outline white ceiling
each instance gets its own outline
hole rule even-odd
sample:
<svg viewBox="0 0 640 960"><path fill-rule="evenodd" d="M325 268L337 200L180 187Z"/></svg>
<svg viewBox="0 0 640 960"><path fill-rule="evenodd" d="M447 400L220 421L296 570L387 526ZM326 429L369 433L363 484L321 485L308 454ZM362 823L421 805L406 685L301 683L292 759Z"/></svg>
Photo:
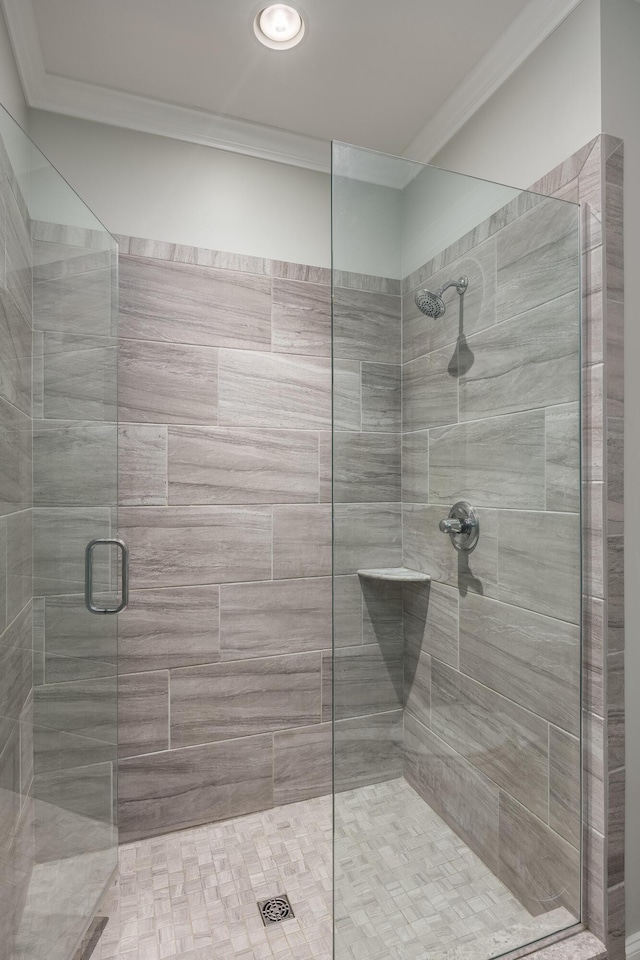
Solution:
<svg viewBox="0 0 640 960"><path fill-rule="evenodd" d="M254 0L32 0L46 73L321 138L342 140L396 154L403 152L432 116L523 8L528 0L301 0L309 32L299 47L285 52L273 51L257 43L251 25L257 8Z"/></svg>

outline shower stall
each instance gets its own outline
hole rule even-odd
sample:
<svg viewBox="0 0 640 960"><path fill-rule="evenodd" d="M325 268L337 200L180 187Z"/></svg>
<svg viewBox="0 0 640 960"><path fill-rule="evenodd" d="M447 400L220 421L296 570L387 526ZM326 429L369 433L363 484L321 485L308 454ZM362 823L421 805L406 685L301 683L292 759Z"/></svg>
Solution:
<svg viewBox="0 0 640 960"><path fill-rule="evenodd" d="M582 685L582 586L594 591L593 556L599 542L592 505L581 504L581 439L589 462L598 436L581 430L581 229L578 197L522 191L339 143L332 146L333 269L175 245L170 238L112 237L8 116L1 114L0 384L1 498L0 658L1 960L210 960L487 960L524 952L598 921L583 877L600 869L583 843L601 809L583 767L598 709ZM589 520L589 549L582 550L582 518ZM583 737L582 705L591 735Z"/></svg>

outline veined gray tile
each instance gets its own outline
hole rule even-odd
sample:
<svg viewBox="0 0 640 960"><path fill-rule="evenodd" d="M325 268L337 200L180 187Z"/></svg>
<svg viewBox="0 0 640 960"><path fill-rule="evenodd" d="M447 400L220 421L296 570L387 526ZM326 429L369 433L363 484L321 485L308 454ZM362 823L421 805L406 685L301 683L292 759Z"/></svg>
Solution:
<svg viewBox="0 0 640 960"><path fill-rule="evenodd" d="M545 199L524 215L506 226L497 236L497 320L501 321L577 289L579 284L579 207L553 199Z"/></svg>
<svg viewBox="0 0 640 960"><path fill-rule="evenodd" d="M359 361L336 358L333 361L333 408L334 430L343 430L360 431L362 422L361 411L361 365Z"/></svg>
<svg viewBox="0 0 640 960"><path fill-rule="evenodd" d="M451 504L459 500L468 500L475 506L539 509L545 506L545 415L543 409L433 429L429 437L429 500L434 503Z"/></svg>
<svg viewBox="0 0 640 960"><path fill-rule="evenodd" d="M332 571L332 547L331 506L325 503L302 505L274 505L273 510L273 579L282 579L330 576Z"/></svg>
<svg viewBox="0 0 640 960"><path fill-rule="evenodd" d="M332 790L332 724L326 723L291 730L276 732L274 736L274 801L276 805L301 801L330 794Z"/></svg>
<svg viewBox="0 0 640 960"><path fill-rule="evenodd" d="M44 417L60 419L115 421L117 417L117 387L118 381L117 358L117 339L107 337L92 337L52 332L40 334L42 346L37 348L38 341L34 334L34 389L36 385L36 360L40 365L42 381L41 388Z"/></svg>
<svg viewBox="0 0 640 960"><path fill-rule="evenodd" d="M117 744L117 716L118 710L117 679L114 673L111 677L88 679L64 683L46 684L34 688L34 721L37 726L50 727L64 732L77 734L106 743Z"/></svg>
<svg viewBox="0 0 640 960"><path fill-rule="evenodd" d="M163 425L147 424L125 424L118 427L118 501L120 505L151 505L162 506L167 504L167 450L168 446L167 427Z"/></svg>
<svg viewBox="0 0 640 960"><path fill-rule="evenodd" d="M266 579L271 577L271 510L266 507L244 506L203 506L199 507L124 507L119 510L119 523L121 535L129 547L131 558L131 584L134 589L169 586L192 586L197 584Z"/></svg>
<svg viewBox="0 0 640 960"><path fill-rule="evenodd" d="M624 882L625 878L625 795L626 773L624 768L612 772L609 777L609 817L607 838L608 842L608 884L613 885Z"/></svg>
<svg viewBox="0 0 640 960"><path fill-rule="evenodd" d="M271 263L273 277L277 277L288 280L309 282L319 284L331 285L331 269L309 265L298 264L285 261L273 260Z"/></svg>
<svg viewBox="0 0 640 960"><path fill-rule="evenodd" d="M610 417L607 420L607 485L608 503L607 516L608 524L607 529L609 535L624 533L624 420Z"/></svg>
<svg viewBox="0 0 640 960"><path fill-rule="evenodd" d="M91 539L111 537L111 510L107 507L87 507L37 508L33 510L34 540L34 592L36 596L49 596L55 594L83 593L85 578L85 548ZM110 573L106 550L95 550L93 567L95 588L105 590L110 587Z"/></svg>
<svg viewBox="0 0 640 960"><path fill-rule="evenodd" d="M609 417L624 417L624 304L610 300L605 301L606 313L607 350L606 383L607 411Z"/></svg>
<svg viewBox="0 0 640 960"><path fill-rule="evenodd" d="M14 726L8 722L18 720L32 686L30 646L31 648L32 616L31 606L27 605L8 626L0 638L0 691L3 706L0 721L0 752L4 744L8 733Z"/></svg>
<svg viewBox="0 0 640 960"><path fill-rule="evenodd" d="M582 646L583 696L585 708L591 713L603 718L604 702L603 670L604 660L604 622L606 606L604 600L591 597L583 596Z"/></svg>
<svg viewBox="0 0 640 960"><path fill-rule="evenodd" d="M399 297L381 293L352 289L334 288L333 315L334 357L380 363L401 363L401 302Z"/></svg>
<svg viewBox="0 0 640 960"><path fill-rule="evenodd" d="M84 273L110 267L112 263L113 251L106 249L93 249L59 241L52 241L33 239L32 244L33 266L33 277L35 281L57 279L61 277Z"/></svg>
<svg viewBox="0 0 640 960"><path fill-rule="evenodd" d="M121 761L118 766L118 819L121 843L205 823L226 819L270 808L273 804L273 755L271 734L234 741L165 752Z"/></svg>
<svg viewBox="0 0 640 960"><path fill-rule="evenodd" d="M239 351L221 350L219 361L219 423L228 426L262 426L271 428L316 429L329 428L331 415L331 363L329 359Z"/></svg>
<svg viewBox="0 0 640 960"><path fill-rule="evenodd" d="M452 749L429 729L407 712L404 725L404 772L407 780L419 794L493 870L497 867L498 837L498 788L475 767Z"/></svg>
<svg viewBox="0 0 640 960"><path fill-rule="evenodd" d="M110 824L116 821L112 792L113 765L109 762L93 762L84 766L43 774L38 769L33 789L39 809L50 811L56 808L76 814L87 823L93 821ZM87 856L91 851L103 849L104 839L99 830L93 830L93 836L77 827L74 835L70 830L67 836L47 837L47 852L50 857L57 846L58 856L51 859L63 859L74 856ZM37 839L42 843L42 820L38 819ZM38 809L39 816L48 816Z"/></svg>
<svg viewBox="0 0 640 960"><path fill-rule="evenodd" d="M435 291L450 280L468 276L469 284L462 303L463 312L462 325L460 321L460 301L454 289L448 290L444 296L447 307L445 315L437 321L433 321L423 315L415 305L415 288L403 296L403 358L405 362L432 352L447 345L454 345L462 334L466 337L496 323L496 249L495 240L491 239L478 245L465 256L447 262L446 266L418 281L418 286Z"/></svg>
<svg viewBox="0 0 640 960"><path fill-rule="evenodd" d="M470 594L461 600L460 617L460 669L469 676L565 730L578 735L580 728L580 629L577 625L558 620L487 598Z"/></svg>
<svg viewBox="0 0 640 960"><path fill-rule="evenodd" d="M608 573L607 578L608 614L607 618L608 632L608 654L619 653L624 649L625 641L625 623L624 600L625 579L624 568L624 537L618 536L611 536L606 538L606 548Z"/></svg>
<svg viewBox="0 0 640 960"><path fill-rule="evenodd" d="M228 503L289 503L317 501L319 480L318 453L318 435L314 432L260 429L171 426L169 430L169 500L171 504Z"/></svg>
<svg viewBox="0 0 640 960"><path fill-rule="evenodd" d="M547 407L545 413L546 461L546 510L565 512L578 512L580 508L580 416L578 402Z"/></svg>
<svg viewBox="0 0 640 960"><path fill-rule="evenodd" d="M401 434L383 433L336 433L333 437L333 480L334 500L338 503L399 502L401 498Z"/></svg>
<svg viewBox="0 0 640 960"><path fill-rule="evenodd" d="M381 363L362 363L361 368L362 431L401 432L401 423L402 369L399 364Z"/></svg>
<svg viewBox="0 0 640 960"><path fill-rule="evenodd" d="M403 651L401 637L400 642L396 639L336 649L334 656L333 674L334 715L337 720L396 710L403 706Z"/></svg>
<svg viewBox="0 0 640 960"><path fill-rule="evenodd" d="M581 755L579 739L551 726L549 730L549 826L576 848L580 847L581 824Z"/></svg>
<svg viewBox="0 0 640 960"><path fill-rule="evenodd" d="M498 562L500 575L498 597L502 601L573 623L579 623L581 598L580 579L580 522L579 515L512 511L499 511Z"/></svg>
<svg viewBox="0 0 640 960"><path fill-rule="evenodd" d="M121 340L119 354L119 415L121 420L150 423L192 423L215 424L217 420L217 408L218 351L207 347L170 343L149 342L137 340Z"/></svg>
<svg viewBox="0 0 640 960"><path fill-rule="evenodd" d="M403 710L387 713L341 720L334 724L334 789L336 793L396 778L402 775L403 757Z"/></svg>
<svg viewBox="0 0 640 960"><path fill-rule="evenodd" d="M403 517L404 565L428 574L435 580L454 586L464 595L467 591L487 596L496 596L498 579L498 534L497 511L480 508L478 512L480 523L481 537L474 551L470 553L459 552L454 549L448 536L439 532L439 523L449 511L441 505L403 504Z"/></svg>
<svg viewBox="0 0 640 960"><path fill-rule="evenodd" d="M418 647L410 647L405 651L404 660L404 709L428 727L430 722L431 676L432 658Z"/></svg>
<svg viewBox="0 0 640 960"><path fill-rule="evenodd" d="M172 747L177 748L199 743L225 740L321 722L321 653L305 653L291 656L265 658L174 669L171 673L170 709Z"/></svg>
<svg viewBox="0 0 640 960"><path fill-rule="evenodd" d="M331 722L333 719L333 655L332 651L323 651L321 655L321 718L322 722Z"/></svg>
<svg viewBox="0 0 640 960"><path fill-rule="evenodd" d="M402 562L402 508L400 504L336 504L334 510L334 574L341 575L353 573L362 568L373 568L387 566L399 566Z"/></svg>
<svg viewBox="0 0 640 960"><path fill-rule="evenodd" d="M32 423L29 416L0 397L0 421L2 428L0 435L0 514L5 514L30 507L32 500Z"/></svg>
<svg viewBox="0 0 640 960"><path fill-rule="evenodd" d="M47 685L79 680L97 679L103 677L114 677L116 669L113 663L104 663L94 658L89 660L82 659L77 656L68 656L62 657L45 652L44 665L44 681Z"/></svg>
<svg viewBox="0 0 640 960"><path fill-rule="evenodd" d="M204 585L131 591L128 609L119 616L118 667L120 674L216 662L220 659L219 644L219 586Z"/></svg>
<svg viewBox="0 0 640 960"><path fill-rule="evenodd" d="M456 423L458 419L457 347L448 347L410 361L403 366L402 415L404 431L416 431L445 424Z"/></svg>
<svg viewBox="0 0 640 960"><path fill-rule="evenodd" d="M405 655L413 650L414 657L419 651L428 654L454 667L458 668L458 638L459 594L457 589L433 580L426 584L405 584L403 588L403 599Z"/></svg>
<svg viewBox="0 0 640 960"><path fill-rule="evenodd" d="M169 671L161 671L133 674L121 676L118 683L118 754L120 758L161 751L169 748Z"/></svg>
<svg viewBox="0 0 640 960"><path fill-rule="evenodd" d="M580 916L580 859L578 851L525 808L505 793L500 793L500 828L498 876L514 893L531 914L535 916L560 906L568 908L578 920Z"/></svg>
<svg viewBox="0 0 640 960"><path fill-rule="evenodd" d="M32 577L33 555L32 539L33 533L32 513L30 509L7 515L2 528L6 546L6 555L0 559L0 603L4 608L4 584L1 578L2 567L6 572L6 622L3 617L0 621L3 629L5 622L9 624L32 599Z"/></svg>
<svg viewBox="0 0 640 960"><path fill-rule="evenodd" d="M333 432L327 431L321 431L318 433L319 453L319 500L323 503L328 503L332 501L333 497Z"/></svg>
<svg viewBox="0 0 640 960"><path fill-rule="evenodd" d="M135 257L148 258L184 264L193 264L205 267L214 267L220 270L230 270L267 276L271 275L271 260L187 245L136 237L124 237L116 235L121 255L128 254Z"/></svg>
<svg viewBox="0 0 640 960"><path fill-rule="evenodd" d="M272 293L272 349L278 353L289 353L310 356L331 356L331 287L309 282L303 282L274 278Z"/></svg>
<svg viewBox="0 0 640 960"><path fill-rule="evenodd" d="M0 518L0 635L8 624L7 613L7 527L7 523L5 518ZM32 594L32 587L30 591L30 597ZM21 550L19 556L23 556Z"/></svg>
<svg viewBox="0 0 640 960"><path fill-rule="evenodd" d="M608 653L606 662L608 737L608 770L612 771L625 766L625 693L624 666L625 656L624 651L613 653Z"/></svg>
<svg viewBox="0 0 640 960"><path fill-rule="evenodd" d="M605 214L606 258L606 298L620 302L624 302L624 244L623 185L607 181L606 186Z"/></svg>
<svg viewBox="0 0 640 960"><path fill-rule="evenodd" d="M118 437L116 424L92 421L36 420L33 425L33 488L34 506L76 506L80 505L109 506L117 504L118 459Z"/></svg>
<svg viewBox="0 0 640 960"><path fill-rule="evenodd" d="M343 288L347 290L355 290L386 294L399 297L401 293L401 280L394 278L357 272L333 269L332 274L334 288Z"/></svg>
<svg viewBox="0 0 640 960"><path fill-rule="evenodd" d="M22 315L11 298L0 291L0 395L27 414L31 414L31 376L32 332L28 322Z"/></svg>
<svg viewBox="0 0 640 960"><path fill-rule="evenodd" d="M74 595L60 596L50 596L42 600L44 607L43 639L44 649L47 658L79 658L88 668L85 676L91 676L90 663L96 663L98 669L104 673L107 666L112 667L106 674L112 676L117 662L118 646L118 628L122 621L120 617L117 624L114 617L91 615L86 608L83 594L78 593ZM93 676L100 675L94 671Z"/></svg>
<svg viewBox="0 0 640 960"><path fill-rule="evenodd" d="M583 480L588 481L602 481L604 477L604 417L605 403L604 364L596 364L583 369L582 450Z"/></svg>
<svg viewBox="0 0 640 960"><path fill-rule="evenodd" d="M544 818L548 816L548 724L538 717L509 700L437 660L433 660L431 672L431 730L499 786Z"/></svg>
<svg viewBox="0 0 640 960"><path fill-rule="evenodd" d="M429 431L421 431L402 435L402 499L404 503L410 502L425 503L429 501L428 480L429 456Z"/></svg>
<svg viewBox="0 0 640 960"><path fill-rule="evenodd" d="M35 765L42 774L56 770L67 771L67 776L70 768L85 766L95 763L110 763L116 760L117 745L45 727L33 727Z"/></svg>
<svg viewBox="0 0 640 960"><path fill-rule="evenodd" d="M260 350L270 347L271 340L271 279L245 273L186 264L124 256L120 258L120 336L141 339Z"/></svg>
<svg viewBox="0 0 640 960"><path fill-rule="evenodd" d="M372 579L361 577L360 582L363 604L363 642L374 642L379 635L376 631L377 627L387 624L401 627L403 615L402 596L403 583L399 582ZM399 632L393 632L396 638L401 644L401 628Z"/></svg>
<svg viewBox="0 0 640 960"><path fill-rule="evenodd" d="M220 587L220 647L222 660L241 660L326 649L331 647L331 577L312 579L286 580L253 583L225 584Z"/></svg>
<svg viewBox="0 0 640 960"><path fill-rule="evenodd" d="M582 572L584 589L588 595L603 598L605 594L605 537L604 533L605 513L604 495L605 485L600 482L582 484L582 554L583 568Z"/></svg>
<svg viewBox="0 0 640 960"><path fill-rule="evenodd" d="M5 281L7 290L26 319L30 320L32 313L32 291L31 246L27 219L19 207L13 192L6 178L2 177L0 181L0 203L4 208L4 225Z"/></svg>
<svg viewBox="0 0 640 960"><path fill-rule="evenodd" d="M528 312L492 327L468 339L467 343L473 359L469 369L460 377L460 420L473 420L579 400L580 392L579 348L580 344L580 302L577 290L535 308Z"/></svg>
<svg viewBox="0 0 640 960"><path fill-rule="evenodd" d="M333 641L336 646L353 646L362 642L363 632L363 612L362 593L360 581L357 575L337 576L333 578L333 620L334 628Z"/></svg>
<svg viewBox="0 0 640 960"><path fill-rule="evenodd" d="M117 312L116 305L115 272L109 267L89 272L66 276L58 279L36 282L33 286L33 312L35 329L63 334L110 336L116 332Z"/></svg>

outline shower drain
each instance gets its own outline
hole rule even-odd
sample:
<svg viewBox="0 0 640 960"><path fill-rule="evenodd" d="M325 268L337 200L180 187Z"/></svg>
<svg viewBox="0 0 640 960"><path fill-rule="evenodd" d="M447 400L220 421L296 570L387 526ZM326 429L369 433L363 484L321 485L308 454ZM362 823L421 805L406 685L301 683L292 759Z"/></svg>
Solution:
<svg viewBox="0 0 640 960"><path fill-rule="evenodd" d="M267 926L273 924L282 922L295 916L289 900L286 894L282 894L262 901L258 901L258 908L264 925Z"/></svg>

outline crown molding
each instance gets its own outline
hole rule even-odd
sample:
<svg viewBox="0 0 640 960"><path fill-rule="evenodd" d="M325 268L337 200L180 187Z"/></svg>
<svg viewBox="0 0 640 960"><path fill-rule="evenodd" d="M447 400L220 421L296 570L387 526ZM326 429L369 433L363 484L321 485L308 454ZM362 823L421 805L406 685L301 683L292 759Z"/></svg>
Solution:
<svg viewBox="0 0 640 960"><path fill-rule="evenodd" d="M427 164L479 109L491 96L566 18L579 4L582 0L531 0L443 104L404 152L403 156Z"/></svg>
<svg viewBox="0 0 640 960"><path fill-rule="evenodd" d="M140 96L46 73L32 0L0 0L5 17L27 103L33 108L185 141L326 173L330 171L330 149L328 141L281 129ZM402 155L423 163L428 162L582 0L531 0L528 4L442 106Z"/></svg>

